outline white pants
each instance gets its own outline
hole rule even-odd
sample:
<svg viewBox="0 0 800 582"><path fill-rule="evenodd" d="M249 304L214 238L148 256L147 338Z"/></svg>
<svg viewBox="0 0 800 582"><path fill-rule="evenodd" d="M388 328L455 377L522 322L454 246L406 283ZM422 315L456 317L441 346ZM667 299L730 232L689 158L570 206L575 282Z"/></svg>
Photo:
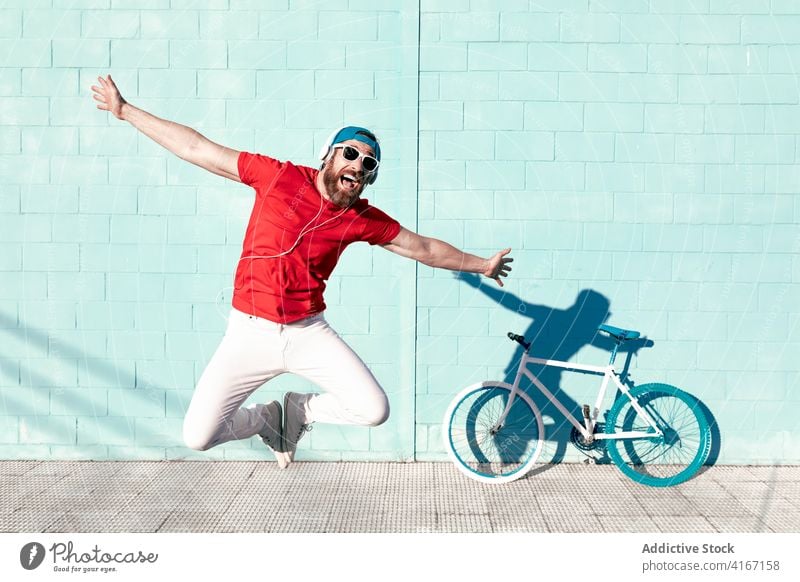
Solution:
<svg viewBox="0 0 800 582"><path fill-rule="evenodd" d="M322 314L288 325L279 324L232 309L225 335L198 382L184 421L183 434L186 445L195 450L206 450L227 441L248 438L259 433L266 423L263 403L241 409L241 404L263 383L285 372L290 372L316 383L325 393L308 395L305 406L306 422L376 426L388 419L389 407L386 395L370 371L357 355L326 322Z"/></svg>

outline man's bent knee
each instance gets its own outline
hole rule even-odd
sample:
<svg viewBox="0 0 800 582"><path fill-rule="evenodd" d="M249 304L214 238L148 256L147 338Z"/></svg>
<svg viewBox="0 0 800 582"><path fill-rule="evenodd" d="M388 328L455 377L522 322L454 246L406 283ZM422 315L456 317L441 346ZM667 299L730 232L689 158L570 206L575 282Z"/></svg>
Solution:
<svg viewBox="0 0 800 582"><path fill-rule="evenodd" d="M205 430L198 430L188 425L184 421L183 432L183 439L186 446L194 450L201 451L206 451L214 446L214 435Z"/></svg>
<svg viewBox="0 0 800 582"><path fill-rule="evenodd" d="M364 423L366 426L375 427L381 425L389 418L390 410L388 402L385 398L382 402L377 403L369 409L362 412Z"/></svg>

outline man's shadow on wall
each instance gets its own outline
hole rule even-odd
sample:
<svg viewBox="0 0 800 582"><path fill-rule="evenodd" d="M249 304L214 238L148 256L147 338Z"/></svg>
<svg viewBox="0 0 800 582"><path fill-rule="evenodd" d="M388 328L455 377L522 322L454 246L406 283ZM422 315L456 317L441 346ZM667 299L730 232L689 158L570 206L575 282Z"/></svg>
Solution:
<svg viewBox="0 0 800 582"><path fill-rule="evenodd" d="M530 323L522 335L532 344L530 355L540 358L564 361L570 361L583 346L590 345L612 352L616 344L614 340L598 332L598 326L606 322L611 314L609 300L599 292L589 289L580 290L570 308L559 309L527 302L511 293L490 285L482 285L479 276L458 272L457 278L480 291L499 305L529 319ZM540 410L545 421L545 436L547 448L541 458L542 462L557 463L563 461L573 427L560 412L539 390L523 376L521 386ZM553 394L580 423L583 417L580 404L562 390L561 379L564 369L548 366L529 364L528 368ZM639 349L653 344L648 340L627 341L619 350L620 354L628 353L623 372L624 377L632 357ZM524 349L519 345L504 371L504 381L513 384ZM594 393L590 404L594 407Z"/></svg>

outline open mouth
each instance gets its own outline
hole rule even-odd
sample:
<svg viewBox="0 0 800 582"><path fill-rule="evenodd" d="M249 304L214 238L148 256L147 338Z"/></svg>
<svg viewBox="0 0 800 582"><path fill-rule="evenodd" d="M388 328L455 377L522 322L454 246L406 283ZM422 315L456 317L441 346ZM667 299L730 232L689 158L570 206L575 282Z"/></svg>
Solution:
<svg viewBox="0 0 800 582"><path fill-rule="evenodd" d="M356 189L359 185L360 182L351 174L343 174L340 179L340 181L343 190L347 190L350 191Z"/></svg>

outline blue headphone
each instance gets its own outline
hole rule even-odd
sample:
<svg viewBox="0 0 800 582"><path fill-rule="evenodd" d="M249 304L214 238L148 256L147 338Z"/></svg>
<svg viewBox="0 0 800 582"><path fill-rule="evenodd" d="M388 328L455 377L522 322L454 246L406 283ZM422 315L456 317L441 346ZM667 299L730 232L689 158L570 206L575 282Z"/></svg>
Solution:
<svg viewBox="0 0 800 582"><path fill-rule="evenodd" d="M330 154L332 146L338 143L352 139L359 141L371 147L375 153L375 157L380 163L381 153L380 145L376 136L372 132L365 128L356 126L344 126L337 129L329 136L319 152L319 159L324 162ZM376 181L379 167L373 172L365 173L364 177L366 184L371 185Z"/></svg>

